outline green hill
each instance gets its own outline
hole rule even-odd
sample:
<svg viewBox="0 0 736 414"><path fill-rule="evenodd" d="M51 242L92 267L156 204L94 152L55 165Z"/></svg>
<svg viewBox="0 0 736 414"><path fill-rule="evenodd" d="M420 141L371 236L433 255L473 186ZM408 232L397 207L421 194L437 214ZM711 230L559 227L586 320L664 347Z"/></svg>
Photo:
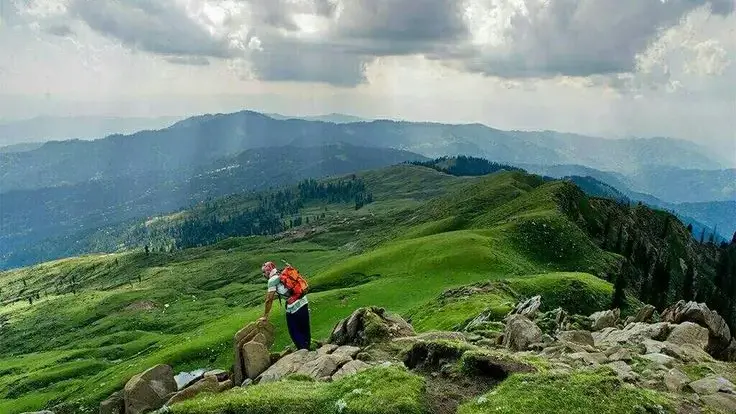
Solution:
<svg viewBox="0 0 736 414"><path fill-rule="evenodd" d="M239 328L260 316L265 285L259 270L264 260L288 260L308 276L313 290L309 295L314 339L327 337L337 321L361 306L384 306L413 320L418 330L448 329L490 306L502 313L519 298L541 293L547 303L583 313L608 308L617 278L628 279L630 297L654 291L649 268L638 262L654 258L668 265L668 288L653 298L665 304L679 298L685 272L676 266L681 260L695 263L700 294L713 284L715 246L699 245L675 217L640 206L630 207L610 200L589 198L571 182L551 181L517 171L504 171L481 177L456 177L422 166L403 165L252 195L233 196L200 205L195 209L138 223L127 231L132 240L150 242L154 249L149 255L136 248L120 253L69 258L0 274L0 412L13 414L67 403L56 414L92 408L135 374L157 363L168 363L178 371L207 367L228 369L232 363L232 336ZM487 283L503 286L469 302L439 300L448 290ZM277 328L276 351L289 343L280 308L271 317ZM243 216L262 227L243 227ZM181 248L183 241L200 247ZM265 227L264 216L275 220Z"/></svg>

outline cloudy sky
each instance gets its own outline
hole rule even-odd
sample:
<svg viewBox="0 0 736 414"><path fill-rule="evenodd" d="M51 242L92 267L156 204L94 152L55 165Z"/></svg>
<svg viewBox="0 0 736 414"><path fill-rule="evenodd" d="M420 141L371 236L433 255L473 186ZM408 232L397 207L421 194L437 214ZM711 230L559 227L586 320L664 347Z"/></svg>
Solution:
<svg viewBox="0 0 736 414"><path fill-rule="evenodd" d="M450 122L480 122L504 129L551 129L615 137L640 136L670 136L688 139L736 157L736 17L732 0L0 0L0 119L10 120L41 115L87 115L154 116L236 111L243 108L292 114L347 113L362 116Z"/></svg>

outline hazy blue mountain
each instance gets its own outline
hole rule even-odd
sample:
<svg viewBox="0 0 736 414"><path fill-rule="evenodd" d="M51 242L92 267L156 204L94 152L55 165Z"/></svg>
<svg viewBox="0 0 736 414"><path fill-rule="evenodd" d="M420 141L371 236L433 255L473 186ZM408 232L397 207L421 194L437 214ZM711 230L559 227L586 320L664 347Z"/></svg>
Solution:
<svg viewBox="0 0 736 414"><path fill-rule="evenodd" d="M141 130L166 128L183 117L158 117L154 118L132 117L104 117L92 116L70 117L48 117L44 116L25 120L0 123L0 146L4 146L21 143L38 142L72 139L90 139L101 138L116 133L128 134Z"/></svg>
<svg viewBox="0 0 736 414"><path fill-rule="evenodd" d="M292 116L273 113L268 113L267 116L279 120L298 119L312 121L328 122L338 124L362 122L368 122L372 119L357 117L357 116L334 113L324 115L310 116Z"/></svg>
<svg viewBox="0 0 736 414"><path fill-rule="evenodd" d="M671 202L736 201L736 169L707 170L699 169L687 169L659 166L661 167L646 167L632 173L627 174L627 184L632 190L651 194L661 199Z"/></svg>
<svg viewBox="0 0 736 414"><path fill-rule="evenodd" d="M590 195L619 199L623 197L634 202L641 202L650 206L671 211L681 217L683 221L696 227L694 231L698 236L704 227L707 234L715 230L722 237L729 240L736 229L736 201L708 201L692 203L679 203L666 201L650 194L632 190L628 185L634 178L623 174L601 171L587 167L575 165L545 166L523 164L519 166L530 172L555 178L569 177ZM734 170L710 171L661 169L665 171L675 171L669 180L658 174L660 186L656 190L660 193L672 193L682 191L682 186L691 191L690 198L702 197L705 199L712 195L713 182L719 183L712 177L730 174ZM633 177L644 177L642 172Z"/></svg>
<svg viewBox="0 0 736 414"><path fill-rule="evenodd" d="M14 144L6 146L0 146L0 153L6 153L23 152L37 149L41 147L44 143L29 142L31 143L26 143Z"/></svg>
<svg viewBox="0 0 736 414"><path fill-rule="evenodd" d="M64 237L97 228L112 226L123 221L176 210L212 198L292 184L302 179L344 174L412 161L425 160L419 155L394 149L357 147L346 144L336 144L331 146L305 148L277 147L255 149L193 169L162 170L136 175L120 176L110 179L93 180L70 185L30 190L19 190L3 193L0 214L0 268L18 266L58 257L32 248L34 243L50 238L59 239L57 254L80 253L74 248L78 237Z"/></svg>
<svg viewBox="0 0 736 414"><path fill-rule="evenodd" d="M344 142L359 146L401 149L434 158L449 155L472 155L507 164L527 163L544 165L567 164L581 164L596 168L620 171L640 171L646 164L695 168L706 168L717 163L676 140L657 139L623 141L548 132L503 131L478 124L459 125L401 122L384 120L342 124L291 119L277 120L256 112L243 111L231 114L204 115L181 121L163 130L138 132L130 135L115 134L101 140L50 142L35 150L18 153L0 154L0 187L3 191L38 188L79 183L94 179L108 179L157 171L192 170L221 158L232 156L249 149L279 146L314 147Z"/></svg>

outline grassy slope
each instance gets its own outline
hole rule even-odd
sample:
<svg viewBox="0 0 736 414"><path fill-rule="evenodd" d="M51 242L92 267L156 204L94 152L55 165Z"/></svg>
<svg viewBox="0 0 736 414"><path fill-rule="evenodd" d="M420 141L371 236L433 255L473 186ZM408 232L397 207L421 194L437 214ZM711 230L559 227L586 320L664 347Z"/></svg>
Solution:
<svg viewBox="0 0 736 414"><path fill-rule="evenodd" d="M567 221L553 202L557 187L520 173L504 173L478 179L450 177L421 167L400 166L364 175L378 202L357 212L342 208L342 218L353 220L344 230L321 234L310 241L276 240L259 237L229 240L214 246L169 254L157 253L147 257L139 253L85 257L59 261L0 275L0 288L20 289L20 278L35 287L43 287L49 295L31 305L17 303L0 309L11 320L0 339L0 412L14 413L40 408L47 403L82 398L93 404L120 388L130 376L156 363L170 363L179 371L202 367L229 368L232 361L231 340L234 331L259 315L264 286L257 271L263 260L285 258L305 272L317 292L310 294L314 338L326 337L336 322L361 305L378 305L406 315L447 289L481 281L513 278L519 290L529 294L547 289L557 293L555 280L574 279L592 280L587 275L555 275L551 271L588 271L598 275L616 261L616 257L593 246L581 231ZM529 249L529 244L544 240L547 225L562 231L570 249L561 254L544 242L541 249ZM74 272L79 293L55 295L53 285ZM279 333L276 350L289 343L279 308L272 317ZM441 318L418 325L423 330L447 327ZM155 306L149 310L128 308L132 303L139 307L147 300ZM450 317L459 319L478 309L470 307ZM344 248L352 242L364 242L364 249ZM611 286L591 284L606 295ZM370 216L377 218L363 226L360 219ZM429 198L444 194L448 195L426 203Z"/></svg>

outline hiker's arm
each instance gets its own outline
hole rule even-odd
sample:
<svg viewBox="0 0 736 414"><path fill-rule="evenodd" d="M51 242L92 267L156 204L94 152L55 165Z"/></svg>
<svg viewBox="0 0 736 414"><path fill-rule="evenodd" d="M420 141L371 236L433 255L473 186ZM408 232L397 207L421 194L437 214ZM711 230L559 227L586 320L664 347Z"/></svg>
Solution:
<svg viewBox="0 0 736 414"><path fill-rule="evenodd" d="M267 292L265 304L265 308L264 315L259 319L266 321L268 320L268 317L272 307L272 304L274 300L276 293L277 292Z"/></svg>

